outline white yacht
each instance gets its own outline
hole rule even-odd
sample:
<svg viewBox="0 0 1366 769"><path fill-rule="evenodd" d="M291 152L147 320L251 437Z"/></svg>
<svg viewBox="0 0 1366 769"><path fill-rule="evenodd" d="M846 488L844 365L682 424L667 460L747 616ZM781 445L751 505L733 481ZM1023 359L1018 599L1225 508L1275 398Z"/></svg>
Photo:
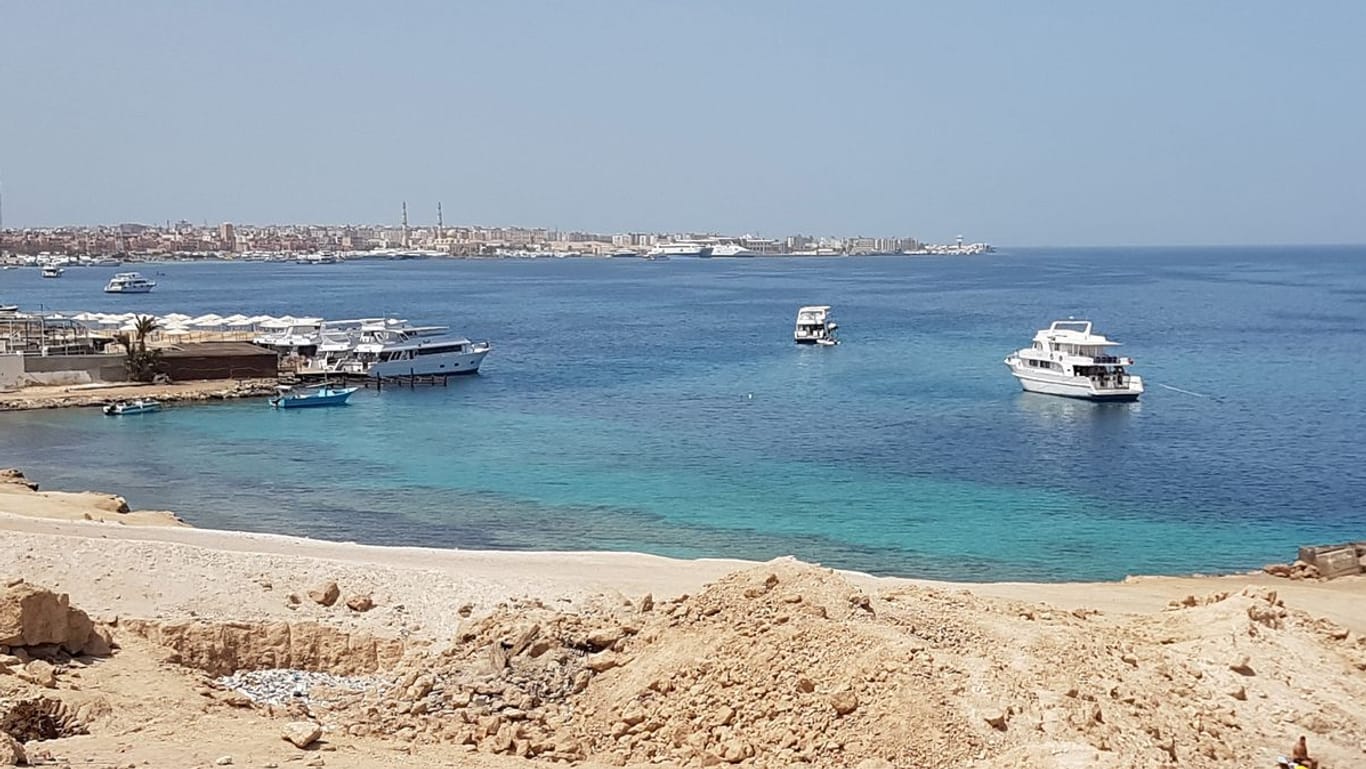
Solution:
<svg viewBox="0 0 1366 769"><path fill-rule="evenodd" d="M716 257L752 257L758 255L756 252L734 243L719 243L711 246L711 256Z"/></svg>
<svg viewBox="0 0 1366 769"><path fill-rule="evenodd" d="M831 312L831 306L805 306L798 309L794 333L794 339L797 344L811 344L825 346L833 346L839 343L834 331L839 327L833 320Z"/></svg>
<svg viewBox="0 0 1366 769"><path fill-rule="evenodd" d="M710 257L713 252L712 247L695 242L687 241L680 241L656 246L648 252L647 256L656 258L665 257L696 257L703 258Z"/></svg>
<svg viewBox="0 0 1366 769"><path fill-rule="evenodd" d="M483 360L492 349L489 342L473 343L468 338L449 336L428 336L421 333L422 329L408 328L395 328L384 325L362 326L358 341L347 356L338 363L338 370L348 373L363 373L376 378L384 377L476 374Z"/></svg>
<svg viewBox="0 0 1366 769"><path fill-rule="evenodd" d="M156 287L156 282L145 279L138 272L117 273L107 284L103 291L107 293L148 293Z"/></svg>
<svg viewBox="0 0 1366 769"><path fill-rule="evenodd" d="M1110 349L1120 344L1092 332L1092 323L1084 320L1054 321L1048 329L1041 330L1035 336L1031 347L1022 349L1008 356L1004 361L1025 391L1098 401L1136 401L1144 389L1141 377L1129 374L1127 370L1133 363L1133 359L1112 355Z"/></svg>
<svg viewBox="0 0 1366 769"><path fill-rule="evenodd" d="M64 270L61 266L54 265L43 266L41 274L43 278L58 278L62 277Z"/></svg>

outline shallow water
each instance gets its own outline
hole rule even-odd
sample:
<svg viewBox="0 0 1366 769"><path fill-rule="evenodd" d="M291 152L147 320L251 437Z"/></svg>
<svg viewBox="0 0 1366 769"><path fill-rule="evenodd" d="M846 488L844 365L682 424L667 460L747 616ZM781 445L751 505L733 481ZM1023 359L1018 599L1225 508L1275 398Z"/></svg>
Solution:
<svg viewBox="0 0 1366 769"><path fill-rule="evenodd" d="M420 323L442 323L496 346L479 377L452 380L448 387L358 393L348 408L278 413L260 402L169 408L161 414L119 419L73 410L0 415L0 465L18 465L49 487L86 487L121 492L136 506L177 510L193 524L379 543L527 549L627 549L682 556L797 557L871 572L967 579L1081 579L1239 569L1290 557L1296 544L1366 537L1366 475L1359 446L1366 419L1353 385L1366 379L1366 248L1030 250L968 258L451 261L301 265L148 265L162 285L147 296L108 296L99 291L112 269L82 268L45 282L35 270L0 271L0 300L60 310L312 314L335 318L395 314ZM1052 319L1088 316L1134 358L1150 389L1139 404L1092 404L1021 393L1000 360ZM833 303L845 343L834 349L796 348L789 339L797 305Z"/></svg>

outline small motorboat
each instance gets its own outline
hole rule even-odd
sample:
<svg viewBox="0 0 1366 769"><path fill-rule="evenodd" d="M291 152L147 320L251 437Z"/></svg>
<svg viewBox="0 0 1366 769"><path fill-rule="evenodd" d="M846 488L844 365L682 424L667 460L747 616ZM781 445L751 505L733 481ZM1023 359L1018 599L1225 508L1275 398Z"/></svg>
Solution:
<svg viewBox="0 0 1366 769"><path fill-rule="evenodd" d="M334 406L344 406L351 395L359 389L358 387L338 388L325 384L319 386L295 389L289 386L278 386L279 394L270 400L272 406L283 409Z"/></svg>
<svg viewBox="0 0 1366 769"><path fill-rule="evenodd" d="M158 412L162 408L158 401L148 399L139 399L131 401L124 401L107 404L103 409L104 415L129 415Z"/></svg>

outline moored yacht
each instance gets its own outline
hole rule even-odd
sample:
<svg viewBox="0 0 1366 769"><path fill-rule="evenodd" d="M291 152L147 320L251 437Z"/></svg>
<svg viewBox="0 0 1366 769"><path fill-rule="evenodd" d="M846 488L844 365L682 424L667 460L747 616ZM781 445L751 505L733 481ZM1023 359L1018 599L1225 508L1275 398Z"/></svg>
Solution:
<svg viewBox="0 0 1366 769"><path fill-rule="evenodd" d="M103 291L107 293L148 293L157 285L155 281L151 281L144 278L138 273L134 272L116 274L107 284Z"/></svg>
<svg viewBox="0 0 1366 769"><path fill-rule="evenodd" d="M43 278L61 278L65 270L62 267L55 265L47 265L42 268L41 274Z"/></svg>
<svg viewBox="0 0 1366 769"><path fill-rule="evenodd" d="M1004 361L1025 391L1098 401L1136 401L1144 389L1141 377L1129 374L1127 370L1134 363L1131 358L1115 356L1109 351L1120 344L1092 332L1092 323L1084 320L1053 321L1048 329L1040 330L1035 336L1031 347L1021 349L1007 357Z"/></svg>
<svg viewBox="0 0 1366 769"><path fill-rule="evenodd" d="M439 376L475 374L492 347L488 342L475 343L466 338L451 336L424 336L416 329L395 328L378 324L361 328L358 340L348 355L337 363L336 370L348 373L363 373L374 378L408 376Z"/></svg>
<svg viewBox="0 0 1366 769"><path fill-rule="evenodd" d="M839 327L833 320L831 312L831 306L805 306L798 309L794 333L794 339L797 344L832 346L838 344L838 340L835 336L835 330Z"/></svg>

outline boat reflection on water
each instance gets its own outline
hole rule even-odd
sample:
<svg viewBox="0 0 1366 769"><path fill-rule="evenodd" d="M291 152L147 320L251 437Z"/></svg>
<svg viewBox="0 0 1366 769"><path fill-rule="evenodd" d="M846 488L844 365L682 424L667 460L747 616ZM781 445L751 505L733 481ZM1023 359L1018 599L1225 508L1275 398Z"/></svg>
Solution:
<svg viewBox="0 0 1366 769"><path fill-rule="evenodd" d="M1022 391L1015 396L1014 404L1018 411L1042 427L1052 427L1080 425L1103 426L1108 427L1126 424L1136 415L1142 412L1143 406L1141 401L1099 403L1077 399L1060 398Z"/></svg>

